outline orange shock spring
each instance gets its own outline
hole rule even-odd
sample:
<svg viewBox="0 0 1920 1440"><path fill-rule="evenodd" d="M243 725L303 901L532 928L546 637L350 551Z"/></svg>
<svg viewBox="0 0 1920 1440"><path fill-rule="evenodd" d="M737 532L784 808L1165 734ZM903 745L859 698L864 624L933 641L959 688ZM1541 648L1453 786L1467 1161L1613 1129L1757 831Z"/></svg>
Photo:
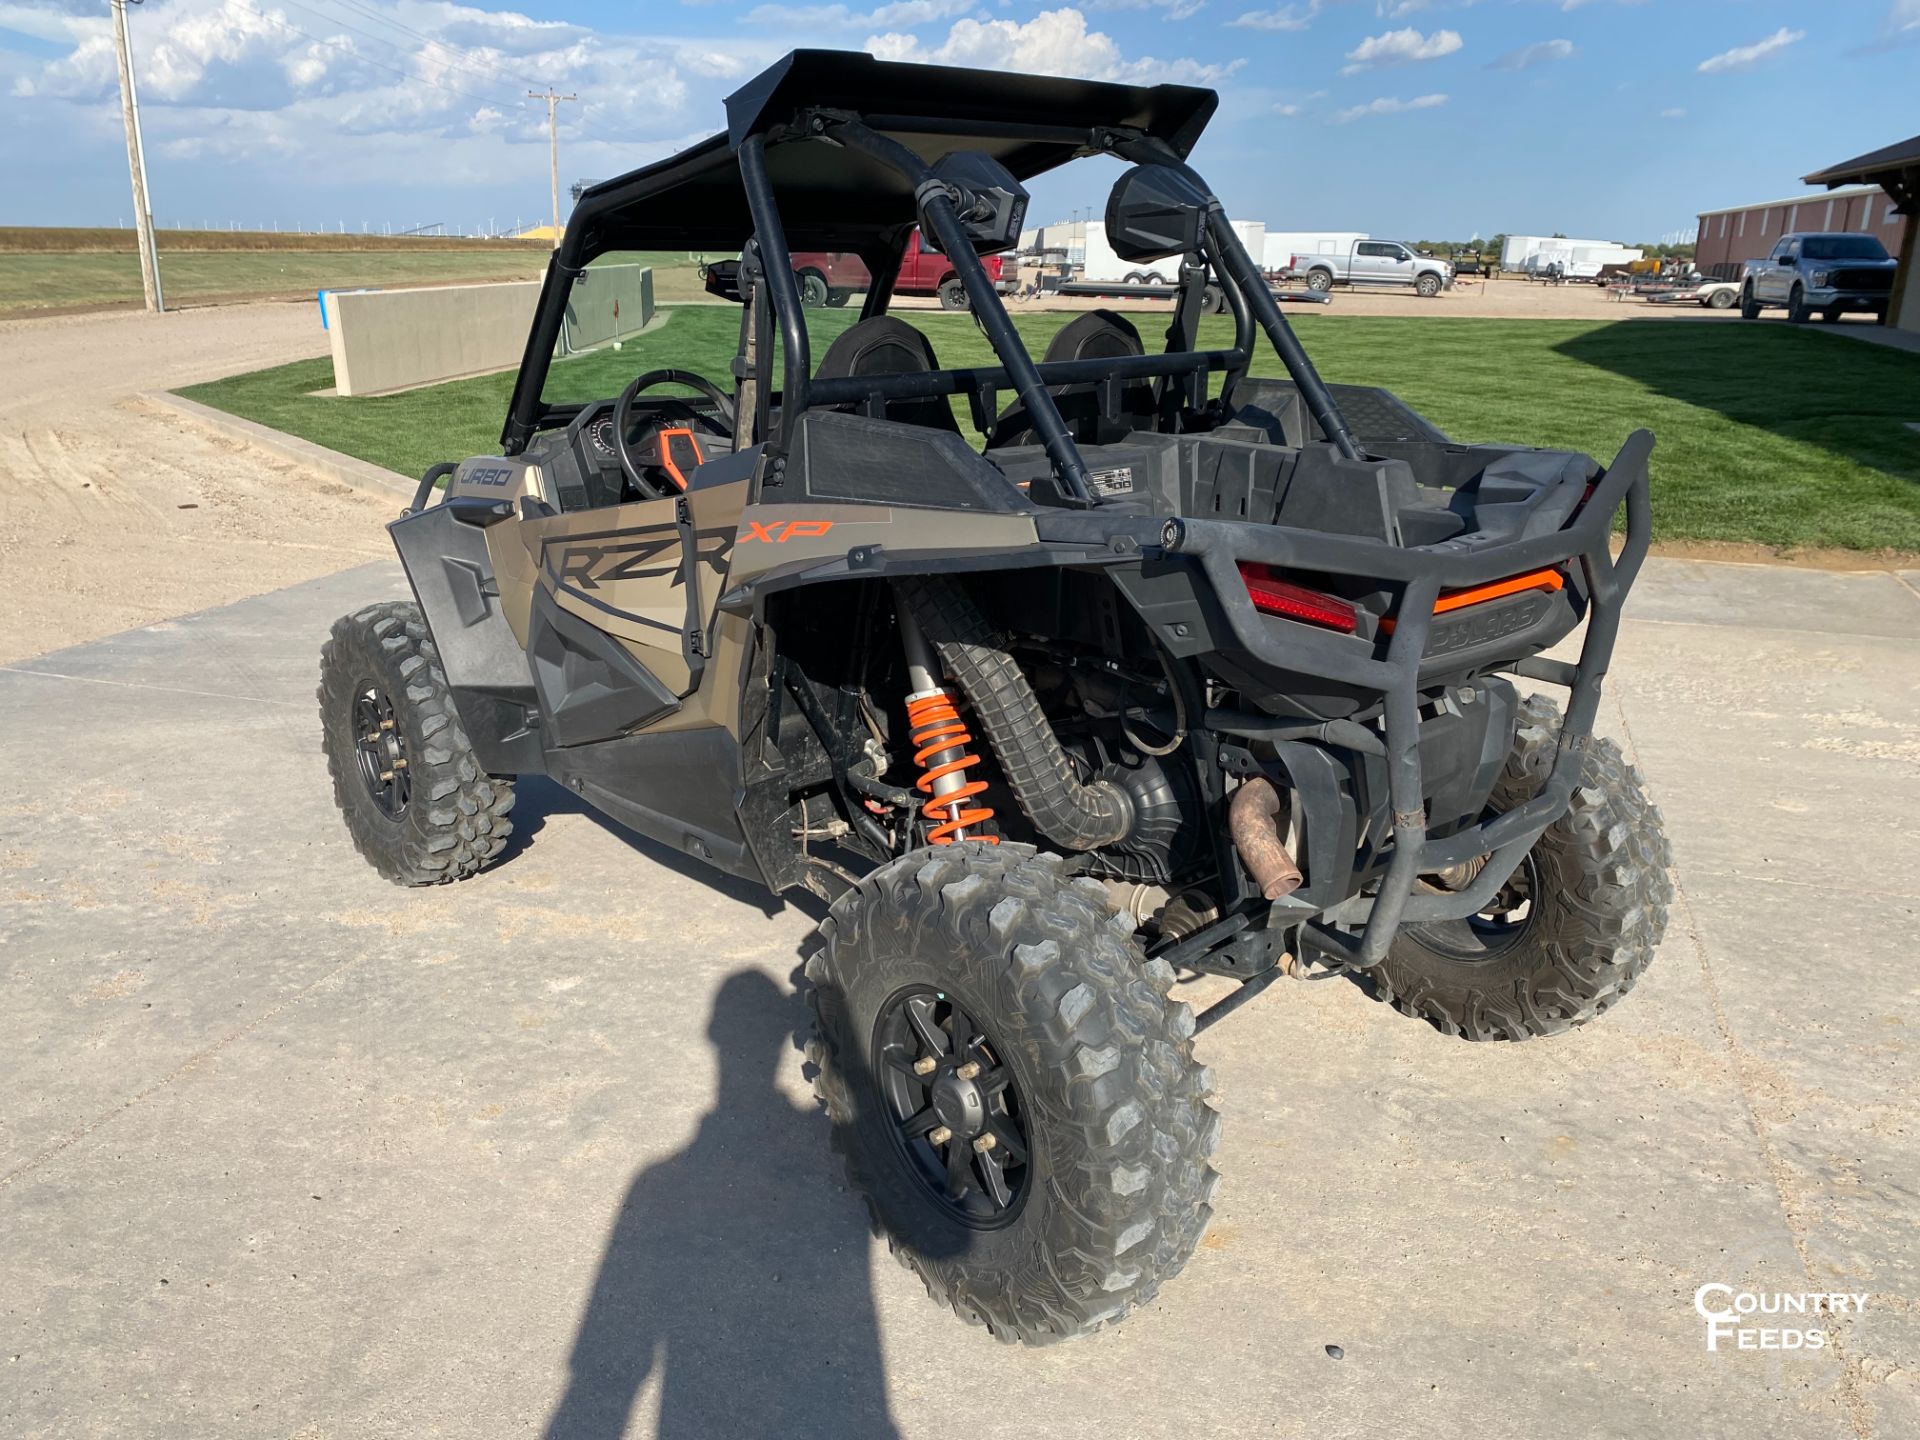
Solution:
<svg viewBox="0 0 1920 1440"><path fill-rule="evenodd" d="M907 699L910 741L916 748L913 762L924 770L915 787L929 797L922 806L923 813L933 825L928 841L939 846L970 838L997 845L998 837L992 833L969 835L963 832L992 820L995 811L983 805L967 806L967 802L988 788L984 780L965 780L936 794L936 786L948 777L960 777L981 759L964 748L973 740L946 689L936 689Z"/></svg>

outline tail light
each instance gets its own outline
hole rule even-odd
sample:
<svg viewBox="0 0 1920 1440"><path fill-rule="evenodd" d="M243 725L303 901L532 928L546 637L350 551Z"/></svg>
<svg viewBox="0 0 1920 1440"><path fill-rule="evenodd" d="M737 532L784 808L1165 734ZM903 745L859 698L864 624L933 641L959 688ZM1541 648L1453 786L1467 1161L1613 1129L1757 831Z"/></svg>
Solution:
<svg viewBox="0 0 1920 1440"><path fill-rule="evenodd" d="M1355 606L1341 599L1297 585L1280 578L1271 567L1253 562L1241 562L1238 567L1253 604L1259 612L1352 634L1358 630L1358 612Z"/></svg>
<svg viewBox="0 0 1920 1440"><path fill-rule="evenodd" d="M1495 582L1442 593L1436 600L1432 613L1436 615L1530 591L1557 592L1565 587L1565 578L1558 568L1550 567ZM1390 617L1380 621L1378 628L1381 634L1391 635L1395 628L1395 619ZM1589 486L1589 496L1593 487Z"/></svg>

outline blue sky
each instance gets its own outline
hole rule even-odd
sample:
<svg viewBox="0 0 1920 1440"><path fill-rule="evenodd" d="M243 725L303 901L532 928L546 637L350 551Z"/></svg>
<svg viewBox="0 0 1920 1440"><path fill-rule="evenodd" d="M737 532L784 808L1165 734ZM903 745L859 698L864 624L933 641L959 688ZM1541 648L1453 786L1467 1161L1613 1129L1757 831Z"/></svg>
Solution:
<svg viewBox="0 0 1920 1440"><path fill-rule="evenodd" d="M1351 229L1436 239L1508 231L1648 241L1689 226L1698 209L1794 194L1800 174L1920 130L1920 0L1092 0L1051 8L1005 0L885 0L877 5L718 0L530 0L512 7L427 0L149 0L130 10L157 214L163 224L481 224L539 220L548 208L544 108L524 96L550 82L582 98L562 107L562 182L630 169L721 127L720 97L782 51L804 45L865 49L893 58L1214 86L1223 106L1195 159L1235 214L1286 229ZM130 213L106 0L0 0L0 224L115 224ZM1112 173L1089 163L1037 186L1032 215L1046 221L1101 202Z"/></svg>

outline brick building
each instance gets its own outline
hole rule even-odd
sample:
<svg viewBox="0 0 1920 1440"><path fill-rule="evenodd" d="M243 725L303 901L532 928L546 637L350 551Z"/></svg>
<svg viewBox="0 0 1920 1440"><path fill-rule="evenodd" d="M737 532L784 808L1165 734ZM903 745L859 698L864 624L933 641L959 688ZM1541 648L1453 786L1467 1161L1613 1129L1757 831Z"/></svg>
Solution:
<svg viewBox="0 0 1920 1440"><path fill-rule="evenodd" d="M1879 239L1891 255L1900 255L1908 218L1896 211L1897 201L1878 185L1856 185L1821 193L1808 193L1777 200L1700 212L1695 264L1710 274L1715 265L1734 265L1768 255L1781 235L1798 231L1837 231L1867 233Z"/></svg>

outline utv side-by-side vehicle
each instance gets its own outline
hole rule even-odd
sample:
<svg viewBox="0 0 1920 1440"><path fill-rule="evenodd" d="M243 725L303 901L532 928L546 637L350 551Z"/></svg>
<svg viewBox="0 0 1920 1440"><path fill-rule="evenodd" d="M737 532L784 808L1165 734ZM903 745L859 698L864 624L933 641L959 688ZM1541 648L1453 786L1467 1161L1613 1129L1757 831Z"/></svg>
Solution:
<svg viewBox="0 0 1920 1440"><path fill-rule="evenodd" d="M1323 384L1189 154L1217 103L1214 93L883 63L862 55L796 52L729 98L727 133L583 194L549 269L497 454L435 467L392 532L418 604L378 604L338 621L323 654L320 702L336 795L357 848L388 879L415 886L469 877L503 851L516 776L546 775L641 835L776 892L812 889L829 903L808 962L817 1089L875 1223L936 1297L1003 1338L1040 1343L1088 1332L1150 1298L1193 1252L1210 1215L1219 1124L1193 1034L1283 977L1357 976L1375 996L1468 1040L1523 1039L1583 1024L1622 997L1652 959L1670 896L1660 818L1618 748L1591 731L1624 600L1649 544L1648 433L1635 432L1606 467L1581 454L1454 441L1381 389ZM1158 354L1120 314L1080 313L1031 357L979 259L1016 243L1031 178L1085 156L1118 162L1104 226L1117 252L1180 276ZM550 379L590 362L553 359L572 285L595 257L638 250L732 253L706 284L740 306L737 354L725 370L652 369L595 401L556 399ZM890 278L914 226L952 261L997 364L945 368L925 333L889 310ZM873 278L856 320L816 354L790 258L795 250L858 252ZM1239 982L1199 1018L1169 995L1182 973ZM1210 284L1226 294L1233 343L1199 349L1199 314ZM1251 374L1263 338L1288 379ZM1576 662L1542 654L1585 624Z"/></svg>

